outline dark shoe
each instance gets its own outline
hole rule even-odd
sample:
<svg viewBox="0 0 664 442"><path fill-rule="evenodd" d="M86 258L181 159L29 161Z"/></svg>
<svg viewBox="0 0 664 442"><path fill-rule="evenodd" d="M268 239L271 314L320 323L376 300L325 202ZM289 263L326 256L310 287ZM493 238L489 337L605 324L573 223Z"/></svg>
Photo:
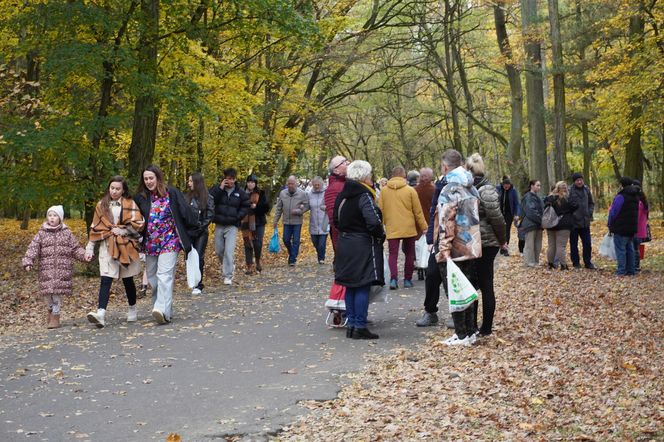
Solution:
<svg viewBox="0 0 664 442"><path fill-rule="evenodd" d="M371 332L366 328L357 328L353 329L352 339L365 340L373 339L377 339L380 337L376 334Z"/></svg>
<svg viewBox="0 0 664 442"><path fill-rule="evenodd" d="M592 263L584 267L587 269L592 270L597 270L597 267L593 264Z"/></svg>
<svg viewBox="0 0 664 442"><path fill-rule="evenodd" d="M424 269L417 269L418 276L418 280L422 281L423 280L425 279L424 274Z"/></svg>
<svg viewBox="0 0 664 442"><path fill-rule="evenodd" d="M438 321L439 321L438 317L436 313L430 313L425 311L422 317L417 321L416 322L416 326L420 327L424 327L437 325Z"/></svg>
<svg viewBox="0 0 664 442"><path fill-rule="evenodd" d="M565 264L561 264L560 266L560 270L562 271L566 271L569 270L569 266Z"/></svg>
<svg viewBox="0 0 664 442"><path fill-rule="evenodd" d="M390 290L396 290L398 287L398 281L395 279L391 279L390 282Z"/></svg>
<svg viewBox="0 0 664 442"><path fill-rule="evenodd" d="M580 267L582 266L578 263L573 263L573 268L578 269L582 268Z"/></svg>
<svg viewBox="0 0 664 442"><path fill-rule="evenodd" d="M346 338L353 338L354 330L355 330L354 327L352 327L348 326L346 329Z"/></svg>
<svg viewBox="0 0 664 442"><path fill-rule="evenodd" d="M551 263L548 263L548 268L552 270L555 269L555 264Z"/></svg>
<svg viewBox="0 0 664 442"><path fill-rule="evenodd" d="M256 272L259 273L262 271L262 267L259 259L256 259Z"/></svg>

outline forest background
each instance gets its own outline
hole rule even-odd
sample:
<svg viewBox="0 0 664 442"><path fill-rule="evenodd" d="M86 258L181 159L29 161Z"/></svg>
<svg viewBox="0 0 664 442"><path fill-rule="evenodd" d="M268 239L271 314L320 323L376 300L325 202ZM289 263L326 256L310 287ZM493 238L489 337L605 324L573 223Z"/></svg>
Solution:
<svg viewBox="0 0 664 442"><path fill-rule="evenodd" d="M541 179L544 188L581 170L601 207L608 205L621 175L639 178L654 207L664 208L664 109L662 97L664 74L664 6L657 0L202 0L2 0L0 12L0 181L9 191L0 202L0 216L21 219L23 228L52 204L64 203L67 211L90 216L111 175L126 175L136 186L141 170L152 161L162 167L169 181L184 190L188 174L200 169L212 185L225 167L236 167L242 177L255 172L264 188L275 190L291 173L305 178L325 174L328 159L337 154L372 162L377 176L387 176L393 166L438 168L440 153L451 146L466 154L478 151L487 159L490 177L497 182L503 174L511 175L521 191L529 178Z"/></svg>

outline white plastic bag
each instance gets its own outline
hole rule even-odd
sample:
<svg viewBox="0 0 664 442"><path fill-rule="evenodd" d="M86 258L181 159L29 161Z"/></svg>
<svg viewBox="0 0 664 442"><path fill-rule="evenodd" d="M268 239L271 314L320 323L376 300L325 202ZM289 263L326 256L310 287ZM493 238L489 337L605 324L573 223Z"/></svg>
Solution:
<svg viewBox="0 0 664 442"><path fill-rule="evenodd" d="M428 263L430 254L426 240L426 235L422 235L416 242L415 245L416 257L415 266L416 268L425 269L428 267Z"/></svg>
<svg viewBox="0 0 664 442"><path fill-rule="evenodd" d="M190 289L197 287L201 280L201 274L199 264L199 257L198 253L196 249L192 247L191 251L188 253L186 261L187 283Z"/></svg>
<svg viewBox="0 0 664 442"><path fill-rule="evenodd" d="M447 261L447 281L449 304L449 309L450 313L463 311L469 307L478 297L476 290L464 274L454 262L448 258Z"/></svg>
<svg viewBox="0 0 664 442"><path fill-rule="evenodd" d="M615 245L614 247L613 234L608 232L604 237L600 245L599 254L608 258L612 260L616 260Z"/></svg>

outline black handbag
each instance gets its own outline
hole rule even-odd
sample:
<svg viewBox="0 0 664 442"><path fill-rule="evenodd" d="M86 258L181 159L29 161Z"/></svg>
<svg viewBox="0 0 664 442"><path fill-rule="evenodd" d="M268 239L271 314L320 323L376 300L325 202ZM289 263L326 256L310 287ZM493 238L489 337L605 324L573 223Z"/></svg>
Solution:
<svg viewBox="0 0 664 442"><path fill-rule="evenodd" d="M652 237L650 225L648 223L646 227L647 231L646 238L642 239L641 238L641 243L651 242L652 241Z"/></svg>

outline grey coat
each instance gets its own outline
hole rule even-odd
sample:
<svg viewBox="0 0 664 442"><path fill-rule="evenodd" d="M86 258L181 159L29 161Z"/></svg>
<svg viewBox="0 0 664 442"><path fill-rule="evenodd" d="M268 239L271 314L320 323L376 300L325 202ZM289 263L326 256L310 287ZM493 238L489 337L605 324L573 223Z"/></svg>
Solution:
<svg viewBox="0 0 664 442"><path fill-rule="evenodd" d="M521 231L526 232L542 229L541 225L544 207L542 199L536 194L530 191L528 191L524 196L521 203L522 220L519 227Z"/></svg>
<svg viewBox="0 0 664 442"><path fill-rule="evenodd" d="M480 197L479 211L481 239L482 247L499 247L506 243L506 237L505 220L500 209L500 197L495 187L484 177L479 176L475 178L475 186L478 190Z"/></svg>
<svg viewBox="0 0 664 442"><path fill-rule="evenodd" d="M568 201L572 204L576 203L578 206L573 215L573 228L589 228L593 218L594 206L592 195L588 187L584 185L584 186L580 188L573 184L569 187L569 194Z"/></svg>
<svg viewBox="0 0 664 442"><path fill-rule="evenodd" d="M298 187L292 195L287 188L279 193L278 200L273 225L277 226L279 219L283 216L283 225L301 225L303 222L303 216L305 212L309 210L309 199L308 194Z"/></svg>
<svg viewBox="0 0 664 442"><path fill-rule="evenodd" d="M311 235L325 235L329 233L329 223L324 198L324 191L316 192L312 190L309 194L310 218L309 230Z"/></svg>

